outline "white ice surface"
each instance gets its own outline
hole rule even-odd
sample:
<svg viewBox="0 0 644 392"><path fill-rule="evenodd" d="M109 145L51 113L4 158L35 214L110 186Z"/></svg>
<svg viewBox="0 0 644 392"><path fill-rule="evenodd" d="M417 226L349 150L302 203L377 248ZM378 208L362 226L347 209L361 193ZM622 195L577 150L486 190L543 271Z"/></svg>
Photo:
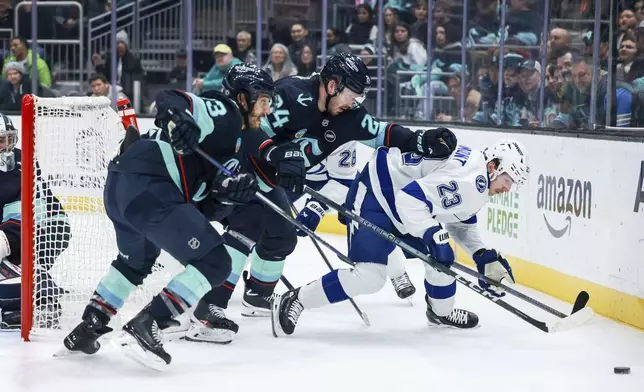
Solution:
<svg viewBox="0 0 644 392"><path fill-rule="evenodd" d="M458 288L457 305L476 312L481 320L481 328L471 331L431 329L425 323L423 295L423 268L419 261L410 261L408 271L418 290L413 307L397 298L390 284L373 296L357 297L356 301L369 316L373 326L367 329L348 302L303 312L294 336L276 339L272 337L269 319L249 319L240 316L240 289L236 291L226 314L240 324L240 331L234 343L224 346L183 342L168 342L165 347L174 359L166 371L161 373L146 369L122 356L107 343L94 357L79 356L53 359L51 355L61 347L61 341L47 338L28 343L21 342L17 332L0 332L0 392L143 391L157 392L166 391L384 391L393 392L406 391L563 391L644 392L644 333L597 315L588 325L570 331L553 334L543 333L462 286ZM301 240L295 253L287 259L285 275L295 285L305 284L327 272L327 268L307 238ZM510 301L538 319L551 320L556 318L511 298ZM567 313L571 306L527 289L532 295ZM614 366L631 366L631 375L613 374ZM345 250L345 240L337 236L325 236L336 246ZM343 267L343 263L330 255L334 267ZM286 289L280 284L277 291L282 292Z"/></svg>

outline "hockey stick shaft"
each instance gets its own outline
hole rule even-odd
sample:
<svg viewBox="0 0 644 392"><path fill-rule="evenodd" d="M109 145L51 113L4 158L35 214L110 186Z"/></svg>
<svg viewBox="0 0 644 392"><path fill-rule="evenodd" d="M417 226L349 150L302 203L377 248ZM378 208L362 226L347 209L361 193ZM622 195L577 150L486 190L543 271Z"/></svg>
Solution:
<svg viewBox="0 0 644 392"><path fill-rule="evenodd" d="M312 189L305 186L305 192L317 198L360 225L371 230L385 239L393 243L422 260L437 270L455 278L456 280L475 292L498 305L544 332L549 332L548 327L546 323L535 319L504 301L500 297L496 297L477 285L443 265L407 244L403 242L397 237L356 214L341 206Z"/></svg>
<svg viewBox="0 0 644 392"><path fill-rule="evenodd" d="M350 303L368 327L370 325L370 321L366 313L365 313L359 308L357 304L353 298L349 298ZM323 259L330 271L333 271L334 269L323 251L317 242L313 237L310 237L313 244ZM297 210L293 203L289 201L290 206L294 214L298 214ZM352 266L356 266L354 262L347 258L347 263Z"/></svg>
<svg viewBox="0 0 644 392"><path fill-rule="evenodd" d="M258 199L296 227L303 231L312 238L332 251L342 260L349 263L353 263L349 258L315 233L303 224L293 218L290 213L285 212L278 206L261 193L256 193L255 195ZM205 159L216 167L221 170L227 175L232 177L233 173L201 149L198 147L194 150Z"/></svg>
<svg viewBox="0 0 644 392"><path fill-rule="evenodd" d="M513 295L537 307L561 318L569 316L549 306L502 283L495 281L476 271L470 269L458 263L454 263L452 267L473 277L484 281L489 284L500 287L508 293ZM398 239L398 242L394 241L395 243L406 251L422 259L428 257L423 253L403 242ZM307 188L306 192L315 196L320 195L317 191L312 190L311 188ZM326 203L328 199L322 201ZM341 209L344 207L338 205Z"/></svg>

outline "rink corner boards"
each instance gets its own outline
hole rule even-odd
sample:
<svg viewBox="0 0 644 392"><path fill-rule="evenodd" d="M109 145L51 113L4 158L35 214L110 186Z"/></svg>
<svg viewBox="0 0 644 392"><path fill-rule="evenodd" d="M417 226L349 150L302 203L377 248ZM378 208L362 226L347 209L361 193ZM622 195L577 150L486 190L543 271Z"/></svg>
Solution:
<svg viewBox="0 0 644 392"><path fill-rule="evenodd" d="M591 298L588 304L595 312L635 328L644 330L644 299L633 295L622 292L528 261L506 254L507 258L511 263L515 277L518 283L542 292L558 299L572 303L580 291L584 290L588 292ZM319 232L342 235L346 235L346 227L339 222L336 214L327 214L323 219L318 228ZM473 260L459 247L455 246L457 259L474 267Z"/></svg>

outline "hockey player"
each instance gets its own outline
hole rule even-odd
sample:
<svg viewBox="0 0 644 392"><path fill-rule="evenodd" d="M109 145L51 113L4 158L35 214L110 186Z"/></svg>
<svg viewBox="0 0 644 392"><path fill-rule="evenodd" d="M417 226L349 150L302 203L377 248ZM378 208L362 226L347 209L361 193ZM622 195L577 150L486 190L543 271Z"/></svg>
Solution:
<svg viewBox="0 0 644 392"><path fill-rule="evenodd" d="M451 155L457 140L452 132L444 128L414 132L397 124L380 121L372 117L360 104L364 100L371 83L367 68L359 57L351 54L343 53L330 58L319 75L308 78L293 77L276 80L276 101L273 113L262 119L262 129L272 138L267 144L293 141L299 145L309 169L322 162L342 145L351 141L359 141L371 147L392 146L430 158L441 159ZM245 308L243 315L254 316L268 316L270 312L270 302L275 286L283 271L285 257L292 252L296 244L296 235L289 234L288 242L283 238L266 236L262 229L269 218L259 212L247 210L245 215L229 225L227 233L238 241L234 247L240 252L233 256L232 272L224 284L214 289L203 298L203 307L213 305L222 309L226 308L250 254L250 274L244 273L245 288L242 304ZM191 335L190 339L211 342L219 338L228 343L233 335L224 331L210 331L209 335ZM270 182L269 174L259 174L263 179Z"/></svg>
<svg viewBox="0 0 644 392"><path fill-rule="evenodd" d="M205 293L223 283L231 270L231 258L220 236L210 222L222 210L233 204L244 204L252 200L259 186L253 176L239 171L242 129L270 113L274 86L263 78L263 72L252 65L236 69L246 84L248 94L238 103L221 93L212 91L200 96L173 90L162 91L156 98L158 112L155 123L163 132L154 137L123 144L119 155L110 163L104 194L105 211L114 224L119 252L108 273L99 283L82 316L82 322L63 340L67 350L93 354L100 349L98 338L112 330L108 324L130 294L149 273L161 250L165 250L187 268L173 278L163 290L131 320L124 327L125 337L117 341L117 346L126 354L148 366L159 369L170 363L171 357L163 348L162 330L177 323L174 319L196 303ZM267 160L277 168L277 182L281 184L302 183L303 159L293 159L297 152L276 146ZM229 178L193 151L198 147L237 174ZM245 117L239 112L238 105L245 109Z"/></svg>
<svg viewBox="0 0 644 392"><path fill-rule="evenodd" d="M21 319L20 314L20 298L21 230L21 150L15 147L18 139L17 131L9 117L0 113L0 185L0 207L2 211L0 215L0 316L0 328L19 328ZM41 315L41 319L51 327L56 327L55 323L60 310L58 299L64 291L56 285L48 272L53 266L56 259L68 246L71 238L71 231L67 217L59 201L44 183L39 183L37 196L47 208L35 213L36 227L36 254L37 258L35 268L36 278L35 291L37 312ZM55 242L58 246L46 249L39 249L43 244Z"/></svg>
<svg viewBox="0 0 644 392"><path fill-rule="evenodd" d="M480 273L496 281L514 283L514 278L508 261L496 250L486 248L478 234L476 224L476 213L486 204L488 196L508 192L512 187L524 184L529 173L524 147L513 141L503 141L483 151L477 151L461 144L447 161L438 161L424 158L414 153L403 153L397 148L380 148L353 184L347 200L348 208L383 229L400 237L409 244L429 254L441 264L450 267L455 261L454 251L448 241L450 232L457 242L470 252ZM274 337L292 334L302 311L338 302L363 294L375 293L381 289L386 279L385 268L388 255L396 246L369 230L352 223L349 235L349 257L357 263L354 270L335 270L309 284L276 297L272 303L272 321ZM478 318L473 312L453 307L456 285L454 278L425 265L426 315L430 324L466 329L478 326ZM498 297L504 294L497 288L479 280L479 285Z"/></svg>

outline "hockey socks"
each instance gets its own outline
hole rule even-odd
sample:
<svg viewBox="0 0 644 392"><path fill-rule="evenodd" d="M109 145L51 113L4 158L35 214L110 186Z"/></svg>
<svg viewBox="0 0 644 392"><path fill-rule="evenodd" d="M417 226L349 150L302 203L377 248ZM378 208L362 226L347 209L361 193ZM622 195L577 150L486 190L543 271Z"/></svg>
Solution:
<svg viewBox="0 0 644 392"><path fill-rule="evenodd" d="M248 263L248 255L229 245L224 245L229 254L232 262L230 275L222 285L214 288L206 294L204 295L203 299L206 303L215 305L226 310L231 297L243 271Z"/></svg>
<svg viewBox="0 0 644 392"><path fill-rule="evenodd" d="M318 280L312 282L307 285L300 288L299 295L299 299L305 308L314 308L323 306L332 303L340 302L359 295L375 293L383 287L387 279L386 272L386 266L382 264L372 263L357 263L356 267L350 270L344 269L335 270L328 273Z"/></svg>
<svg viewBox="0 0 644 392"><path fill-rule="evenodd" d="M261 295L266 296L271 295L282 274L284 267L284 260L266 260L259 256L254 249L250 256L251 263L250 268L250 277L247 282L247 284L252 291Z"/></svg>
<svg viewBox="0 0 644 392"><path fill-rule="evenodd" d="M424 283L427 295L427 300L436 315L443 317L450 315L454 307L456 288L455 278L438 271L431 267L432 266L425 265L426 274Z"/></svg>
<svg viewBox="0 0 644 392"><path fill-rule="evenodd" d="M118 270L114 266L110 266L108 273L99 283L92 297L88 306L99 310L101 314L105 315L105 319L102 319L103 324L106 324L112 316L116 314L119 309L122 308L129 295L135 290L136 286L131 282Z"/></svg>

